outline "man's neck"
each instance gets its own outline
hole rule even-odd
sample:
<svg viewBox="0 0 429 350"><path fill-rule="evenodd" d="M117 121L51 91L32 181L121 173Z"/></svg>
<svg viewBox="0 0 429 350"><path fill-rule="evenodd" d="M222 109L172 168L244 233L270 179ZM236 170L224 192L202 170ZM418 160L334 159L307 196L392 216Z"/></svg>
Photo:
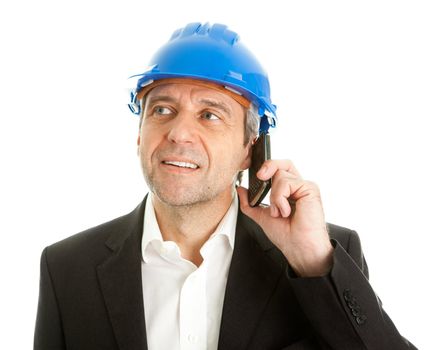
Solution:
<svg viewBox="0 0 429 350"><path fill-rule="evenodd" d="M191 206L171 206L163 202L155 195L153 195L153 204L157 220L162 236L165 241L174 241L179 246L182 257L193 262L197 267L201 264L203 259L200 253L200 249L213 233L231 205L234 193L230 193L220 196L214 200L207 202L198 203Z"/></svg>

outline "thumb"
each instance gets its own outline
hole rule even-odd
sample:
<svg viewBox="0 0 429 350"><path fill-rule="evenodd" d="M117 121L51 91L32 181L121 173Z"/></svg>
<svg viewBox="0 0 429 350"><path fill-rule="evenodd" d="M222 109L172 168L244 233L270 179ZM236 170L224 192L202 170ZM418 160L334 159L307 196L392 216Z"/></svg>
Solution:
<svg viewBox="0 0 429 350"><path fill-rule="evenodd" d="M242 212L253 220L258 223L258 217L259 219L261 213L259 212L263 209L260 207L252 207L249 205L248 196L248 190L245 188L241 186L240 185L237 189L238 197L239 195L240 208Z"/></svg>

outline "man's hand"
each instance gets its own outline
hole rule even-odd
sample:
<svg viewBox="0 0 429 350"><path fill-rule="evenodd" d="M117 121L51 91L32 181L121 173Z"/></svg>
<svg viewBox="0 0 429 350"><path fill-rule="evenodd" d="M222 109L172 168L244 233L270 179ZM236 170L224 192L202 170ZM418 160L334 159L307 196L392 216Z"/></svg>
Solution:
<svg viewBox="0 0 429 350"><path fill-rule="evenodd" d="M283 253L297 275L303 277L312 277L326 275L332 268L333 248L330 242L326 226L319 188L314 182L304 181L290 160L267 160L256 175L262 180L272 179L272 185L270 199L270 206L249 207L247 189L241 187L237 189L240 199L241 210L261 226L269 238Z"/></svg>

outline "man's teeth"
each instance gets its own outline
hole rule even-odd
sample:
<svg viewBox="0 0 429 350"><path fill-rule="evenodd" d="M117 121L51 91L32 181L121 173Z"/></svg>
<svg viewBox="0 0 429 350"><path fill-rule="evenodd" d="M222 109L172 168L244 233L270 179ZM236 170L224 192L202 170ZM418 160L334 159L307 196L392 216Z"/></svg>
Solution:
<svg viewBox="0 0 429 350"><path fill-rule="evenodd" d="M186 162L170 161L164 161L164 164L174 165L175 166L189 168L195 169L199 167L195 164L190 163Z"/></svg>

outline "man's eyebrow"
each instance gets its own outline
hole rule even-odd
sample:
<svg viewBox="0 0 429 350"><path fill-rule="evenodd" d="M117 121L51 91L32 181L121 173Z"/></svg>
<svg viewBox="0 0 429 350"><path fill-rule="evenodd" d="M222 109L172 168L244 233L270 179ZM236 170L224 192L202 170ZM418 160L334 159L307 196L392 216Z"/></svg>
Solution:
<svg viewBox="0 0 429 350"><path fill-rule="evenodd" d="M151 105L155 103L160 101L171 102L177 102L177 101L174 97L167 95L159 95L148 98L148 104Z"/></svg>
<svg viewBox="0 0 429 350"><path fill-rule="evenodd" d="M232 111L230 107L225 103L211 99L203 98L198 100L199 103L208 106L212 107L217 108L223 111L228 115L226 116L230 116L232 115ZM150 106L160 101L166 102L177 103L177 99L169 95L158 95L151 97L148 100L148 105Z"/></svg>
<svg viewBox="0 0 429 350"><path fill-rule="evenodd" d="M222 102L209 99L200 99L198 102L205 105L212 107L217 108L223 111L229 116L233 115L232 114L232 111L230 107L226 104Z"/></svg>

